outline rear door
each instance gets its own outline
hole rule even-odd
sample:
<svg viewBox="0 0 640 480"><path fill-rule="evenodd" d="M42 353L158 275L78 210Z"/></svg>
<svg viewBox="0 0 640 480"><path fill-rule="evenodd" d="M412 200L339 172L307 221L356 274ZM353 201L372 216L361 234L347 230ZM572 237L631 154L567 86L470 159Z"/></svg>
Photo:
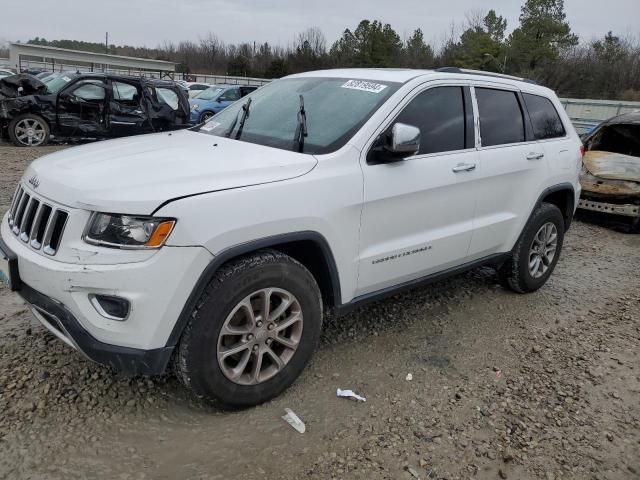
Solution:
<svg viewBox="0 0 640 480"><path fill-rule="evenodd" d="M62 136L101 137L106 134L106 118L107 86L102 79L82 79L69 85L58 94L56 109L57 122Z"/></svg>
<svg viewBox="0 0 640 480"><path fill-rule="evenodd" d="M381 127L380 133L383 137L398 122L418 127L421 132L421 148L417 155L392 163L372 163L372 155L363 151L364 193L364 204L362 212L358 296L406 282L465 263L471 239L476 198L475 182L479 168L475 141L472 102L469 88L462 85L443 84L416 91L405 99L387 125Z"/></svg>
<svg viewBox="0 0 640 480"><path fill-rule="evenodd" d="M470 252L470 258L476 259L497 253L507 252L512 248L540 194L546 186L549 176L545 147L534 138L522 96L517 88L507 85L475 84L474 95L478 108L480 141L479 156L483 168L479 171L478 186L478 201Z"/></svg>

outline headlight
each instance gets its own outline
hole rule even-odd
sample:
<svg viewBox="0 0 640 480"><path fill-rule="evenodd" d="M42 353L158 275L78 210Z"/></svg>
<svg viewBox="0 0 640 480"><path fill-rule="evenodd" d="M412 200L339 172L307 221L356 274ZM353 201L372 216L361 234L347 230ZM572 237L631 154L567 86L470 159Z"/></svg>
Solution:
<svg viewBox="0 0 640 480"><path fill-rule="evenodd" d="M95 212L91 217L83 237L85 241L89 244L128 249L149 249L162 247L176 223L175 219L146 216L121 215Z"/></svg>
<svg viewBox="0 0 640 480"><path fill-rule="evenodd" d="M197 110L198 109L198 105L196 104L192 104L191 106L191 110L192 112Z"/></svg>

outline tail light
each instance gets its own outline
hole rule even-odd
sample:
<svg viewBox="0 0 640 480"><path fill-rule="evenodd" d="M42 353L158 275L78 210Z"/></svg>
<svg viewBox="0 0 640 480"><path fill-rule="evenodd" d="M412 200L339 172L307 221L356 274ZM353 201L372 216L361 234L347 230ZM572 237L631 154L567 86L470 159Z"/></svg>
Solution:
<svg viewBox="0 0 640 480"><path fill-rule="evenodd" d="M581 157L584 158L584 157L586 153L586 149L584 145L581 145L580 148Z"/></svg>

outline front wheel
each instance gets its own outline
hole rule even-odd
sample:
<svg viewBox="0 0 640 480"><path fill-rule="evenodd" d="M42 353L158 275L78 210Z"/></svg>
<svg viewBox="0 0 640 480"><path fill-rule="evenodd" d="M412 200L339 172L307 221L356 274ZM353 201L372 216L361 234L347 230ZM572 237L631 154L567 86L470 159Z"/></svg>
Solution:
<svg viewBox="0 0 640 480"><path fill-rule="evenodd" d="M210 119L210 118L214 116L214 113L212 112L203 112L200 118L200 123L203 123Z"/></svg>
<svg viewBox="0 0 640 480"><path fill-rule="evenodd" d="M49 142L50 132L49 127L46 121L40 116L32 114L25 114L17 117L10 122L8 128L8 132L10 139L15 146L41 146Z"/></svg>
<svg viewBox="0 0 640 480"><path fill-rule="evenodd" d="M264 250L230 262L217 271L200 299L182 336L175 359L175 364L178 377L197 397L210 403L236 407L244 407L256 405L275 397L294 382L310 359L319 339L322 320L322 303L319 289L313 276L304 266L292 258L273 250Z"/></svg>
<svg viewBox="0 0 640 480"><path fill-rule="evenodd" d="M565 226L563 217L557 206L547 203L542 203L534 212L512 252L511 258L498 269L498 277L502 285L518 293L526 293L535 291L544 285L554 270L559 258L563 243Z"/></svg>

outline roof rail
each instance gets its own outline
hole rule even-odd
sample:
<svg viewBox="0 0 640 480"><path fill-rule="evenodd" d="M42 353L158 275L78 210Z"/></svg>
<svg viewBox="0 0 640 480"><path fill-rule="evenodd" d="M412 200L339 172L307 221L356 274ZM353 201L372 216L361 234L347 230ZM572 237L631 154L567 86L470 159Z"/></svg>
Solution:
<svg viewBox="0 0 640 480"><path fill-rule="evenodd" d="M436 69L437 72L450 73L469 74L492 77L502 78L524 82L536 85L539 84L533 80L515 76L497 73L484 71L468 69L463 69L456 67L443 67Z"/></svg>

